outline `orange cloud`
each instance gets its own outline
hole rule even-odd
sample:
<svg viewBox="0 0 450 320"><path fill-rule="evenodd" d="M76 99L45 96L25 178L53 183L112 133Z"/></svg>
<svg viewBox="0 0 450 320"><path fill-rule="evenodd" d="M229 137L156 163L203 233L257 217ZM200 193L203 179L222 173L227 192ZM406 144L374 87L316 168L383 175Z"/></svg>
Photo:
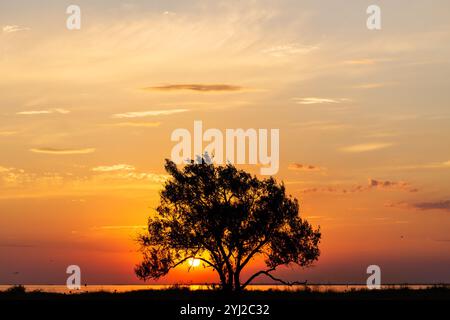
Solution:
<svg viewBox="0 0 450 320"><path fill-rule="evenodd" d="M406 182L400 181L401 182L389 181L384 181L372 179L369 179L369 187L371 188L392 189L398 189L407 191L412 192L416 192L419 190L415 188L412 188L410 184Z"/></svg>
<svg viewBox="0 0 450 320"><path fill-rule="evenodd" d="M325 169L314 165L309 165L297 163L290 163L288 167L289 170L302 171L321 171Z"/></svg>
<svg viewBox="0 0 450 320"><path fill-rule="evenodd" d="M415 202L414 207L420 210L441 210L450 211L450 200L442 200L444 201L426 202L416 203Z"/></svg>
<svg viewBox="0 0 450 320"><path fill-rule="evenodd" d="M121 171L134 171L135 169L135 167L131 165L125 164L115 164L117 165L103 166L98 166L94 168L92 168L92 171L97 172L102 172Z"/></svg>
<svg viewBox="0 0 450 320"><path fill-rule="evenodd" d="M65 109L57 108L56 109L40 110L34 110L17 112L16 114L19 115L33 115L52 114L66 114L70 113L70 111Z"/></svg>
<svg viewBox="0 0 450 320"><path fill-rule="evenodd" d="M367 143L365 144L361 144L349 146L342 148L341 147L341 151L353 153L359 153L373 151L386 148L391 146L394 144L390 143Z"/></svg>
<svg viewBox="0 0 450 320"><path fill-rule="evenodd" d="M371 179L369 179L368 185L358 185L347 187L334 186L318 187L306 188L300 191L303 193L332 193L345 194L361 192L368 191L376 189L389 190L396 190L410 192L416 192L419 190L417 188L413 188L410 183L399 181L401 182L391 181L386 181Z"/></svg>
<svg viewBox="0 0 450 320"><path fill-rule="evenodd" d="M450 200L439 200L437 201L420 202L414 203L401 202L393 203L387 203L386 202L385 207L396 208L403 208L421 210L421 211L438 210L446 211L450 212Z"/></svg>
<svg viewBox="0 0 450 320"><path fill-rule="evenodd" d="M64 155L83 154L87 154L95 152L95 148L72 149L67 149L47 148L33 148L29 150L34 153L50 154L59 155Z"/></svg>
<svg viewBox="0 0 450 320"><path fill-rule="evenodd" d="M234 91L239 91L243 89L242 87L234 85L222 84L170 84L168 85L156 86L144 88L144 90L168 91L176 91L185 90L201 92L211 92Z"/></svg>
<svg viewBox="0 0 450 320"><path fill-rule="evenodd" d="M165 116L180 113L190 111L187 109L172 109L170 110L155 110L147 111L129 112L117 114L115 114L111 117L116 118L121 118L119 119L126 118L138 118L156 116Z"/></svg>

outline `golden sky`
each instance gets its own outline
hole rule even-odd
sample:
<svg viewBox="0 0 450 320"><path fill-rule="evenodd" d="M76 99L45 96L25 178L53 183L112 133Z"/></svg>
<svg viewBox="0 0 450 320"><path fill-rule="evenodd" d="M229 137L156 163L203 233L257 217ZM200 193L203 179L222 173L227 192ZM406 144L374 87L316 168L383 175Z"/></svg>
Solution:
<svg viewBox="0 0 450 320"><path fill-rule="evenodd" d="M366 27L368 1L77 1L82 13L81 30L66 30L66 8L72 1L2 1L0 5L0 283L65 283L65 267L71 263L81 266L83 281L90 283L138 283L132 268L139 260L135 239L158 204L158 193L165 178L164 159L169 157L174 144L169 134L178 127L192 130L194 120L202 120L204 128L280 128L280 169L276 178L285 182L289 193L301 200L301 215L323 230L322 257L311 270L287 269L279 272L287 278L312 282L365 282L367 265L378 264L382 269L382 282L450 282L450 81L450 4L446 1L378 1L382 11L382 30L370 31ZM187 271L186 266L160 282L198 282L215 280L211 274L201 270ZM251 173L259 173L259 166L245 166Z"/></svg>

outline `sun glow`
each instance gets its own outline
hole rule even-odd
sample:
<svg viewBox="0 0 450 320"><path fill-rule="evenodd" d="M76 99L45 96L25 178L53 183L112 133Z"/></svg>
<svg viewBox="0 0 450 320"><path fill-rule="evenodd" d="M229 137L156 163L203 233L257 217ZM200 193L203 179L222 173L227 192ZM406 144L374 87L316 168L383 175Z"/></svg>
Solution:
<svg viewBox="0 0 450 320"><path fill-rule="evenodd" d="M192 258L191 257L188 261L190 267L198 267L200 264L200 259Z"/></svg>

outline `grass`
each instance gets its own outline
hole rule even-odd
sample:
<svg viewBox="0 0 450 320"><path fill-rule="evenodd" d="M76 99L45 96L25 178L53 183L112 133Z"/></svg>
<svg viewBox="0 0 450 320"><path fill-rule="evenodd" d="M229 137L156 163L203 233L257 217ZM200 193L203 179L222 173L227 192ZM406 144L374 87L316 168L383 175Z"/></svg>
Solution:
<svg viewBox="0 0 450 320"><path fill-rule="evenodd" d="M394 300L399 301L422 300L443 300L450 301L450 287L447 285L439 285L431 286L425 289L410 289L406 287L398 289L393 289L369 290L365 289L357 290L350 290L346 292L303 290L305 289L291 290L277 290L272 289L265 291L251 290L253 291L245 291L239 294L227 295L220 291L216 290L199 290L191 291L188 287L175 285L163 290L141 290L126 292L108 292L104 291L75 293L74 294L54 293L39 291L26 291L25 286L13 286L4 291L0 292L0 300L105 300L128 300L132 299L162 301L219 301L233 299L237 299L241 301L258 301L262 300L273 301L282 301L341 300Z"/></svg>

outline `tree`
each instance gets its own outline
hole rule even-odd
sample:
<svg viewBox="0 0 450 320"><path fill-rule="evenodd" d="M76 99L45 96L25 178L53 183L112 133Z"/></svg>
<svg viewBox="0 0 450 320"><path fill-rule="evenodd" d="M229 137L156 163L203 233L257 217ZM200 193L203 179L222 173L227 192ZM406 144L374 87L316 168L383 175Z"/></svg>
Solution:
<svg viewBox="0 0 450 320"><path fill-rule="evenodd" d="M318 246L321 236L320 229L314 230L308 222L300 218L298 200L287 195L284 185L277 183L273 177L261 180L230 164L220 166L212 165L205 155L199 163L192 161L180 170L172 161L166 160L165 168L171 177L165 184L161 194L160 203L156 210L158 214L148 219L148 231L139 237L144 260L134 270L139 279L157 279L164 276L171 270L190 259L198 259L207 267L213 268L220 278L221 288L226 291L241 291L259 275L265 275L277 281L287 284L293 284L274 277L272 273L278 266L295 264L304 267L311 265L318 257L320 253ZM263 257L267 268L257 272L241 283L241 271L256 257Z"/></svg>

